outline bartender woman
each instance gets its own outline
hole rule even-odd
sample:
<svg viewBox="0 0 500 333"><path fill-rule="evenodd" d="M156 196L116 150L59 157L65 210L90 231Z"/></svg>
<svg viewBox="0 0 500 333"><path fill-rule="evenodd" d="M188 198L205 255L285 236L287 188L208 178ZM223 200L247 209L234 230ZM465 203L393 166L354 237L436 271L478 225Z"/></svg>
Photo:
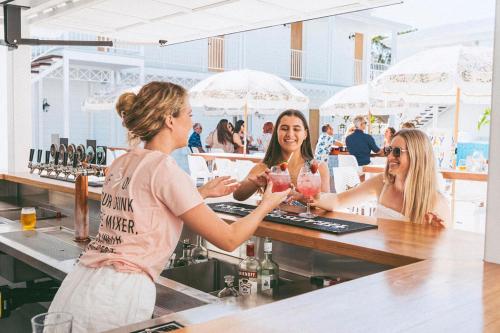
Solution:
<svg viewBox="0 0 500 333"><path fill-rule="evenodd" d="M153 312L156 293L154 284L174 250L179 239L184 222L192 230L223 250L232 251L252 235L266 214L286 198L288 192L271 193L269 186L260 205L249 215L231 224L224 223L204 202L204 198L228 195L239 186L227 178L218 178L197 190L189 175L184 172L170 155L174 150L186 146L189 132L192 126L192 113L186 90L180 86L166 82L151 82L143 87L138 94L126 93L120 96L116 109L129 133L129 140L136 143L143 142L144 148L137 147L114 161L108 171L102 193L99 234L87 247L75 268L64 280L50 307L49 312L64 311L73 314L73 332L98 332L149 319Z"/></svg>

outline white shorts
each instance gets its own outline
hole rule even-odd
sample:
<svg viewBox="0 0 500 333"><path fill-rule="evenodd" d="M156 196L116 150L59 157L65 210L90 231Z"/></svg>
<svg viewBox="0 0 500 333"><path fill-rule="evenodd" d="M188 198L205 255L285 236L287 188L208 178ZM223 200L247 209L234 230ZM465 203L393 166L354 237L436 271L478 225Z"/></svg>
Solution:
<svg viewBox="0 0 500 333"><path fill-rule="evenodd" d="M150 319L153 313L156 296L156 290L154 282L145 274L118 272L112 267L91 268L78 264L73 271L68 274L64 280L49 308L49 312L70 312L73 316L73 333L99 332Z"/></svg>

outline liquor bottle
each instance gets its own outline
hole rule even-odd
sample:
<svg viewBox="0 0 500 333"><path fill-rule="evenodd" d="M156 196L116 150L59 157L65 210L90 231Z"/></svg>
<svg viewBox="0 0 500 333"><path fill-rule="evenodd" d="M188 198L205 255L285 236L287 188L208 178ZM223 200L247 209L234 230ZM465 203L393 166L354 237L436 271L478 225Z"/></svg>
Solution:
<svg viewBox="0 0 500 333"><path fill-rule="evenodd" d="M277 264L272 260L272 243L270 238L266 237L264 241L264 259L260 263L259 285L259 289L260 293L270 296L276 295L278 293L279 277L279 268Z"/></svg>
<svg viewBox="0 0 500 333"><path fill-rule="evenodd" d="M189 265L194 264L194 262L190 254L190 250L192 246L190 243L189 239L184 239L183 244L183 252L181 258L175 260L174 263L174 267L188 266Z"/></svg>
<svg viewBox="0 0 500 333"><path fill-rule="evenodd" d="M208 259L208 252L207 248L202 245L202 237L198 235L197 238L197 242L196 246L192 249L191 254L191 256L195 263L206 262Z"/></svg>
<svg viewBox="0 0 500 333"><path fill-rule="evenodd" d="M253 241L248 241L246 247L246 253L247 257L240 263L239 268L239 291L240 295L253 295L257 294L258 284L258 274L260 267L258 260L255 257L255 246Z"/></svg>

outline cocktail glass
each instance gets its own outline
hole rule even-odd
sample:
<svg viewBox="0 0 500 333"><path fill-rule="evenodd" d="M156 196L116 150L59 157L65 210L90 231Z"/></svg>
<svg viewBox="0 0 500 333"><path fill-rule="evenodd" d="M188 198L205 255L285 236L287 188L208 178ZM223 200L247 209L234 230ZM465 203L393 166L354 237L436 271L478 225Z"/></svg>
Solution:
<svg viewBox="0 0 500 333"><path fill-rule="evenodd" d="M321 188L321 178L319 172L312 173L309 166L305 165L301 169L297 179L297 190L308 199L306 212L298 214L300 216L306 218L313 218L317 216L317 215L311 213L310 209L310 205L309 201L320 192Z"/></svg>
<svg viewBox="0 0 500 333"><path fill-rule="evenodd" d="M281 192L286 190L290 188L291 180L290 175L287 169L283 170L278 166L273 166L270 170L269 177L273 184L272 188L272 192ZM273 210L273 214L280 215L285 213L277 207Z"/></svg>

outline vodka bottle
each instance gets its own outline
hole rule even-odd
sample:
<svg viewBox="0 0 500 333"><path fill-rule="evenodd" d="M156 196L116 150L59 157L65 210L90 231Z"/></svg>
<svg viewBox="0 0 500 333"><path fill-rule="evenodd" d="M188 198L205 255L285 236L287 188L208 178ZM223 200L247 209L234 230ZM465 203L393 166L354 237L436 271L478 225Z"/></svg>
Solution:
<svg viewBox="0 0 500 333"><path fill-rule="evenodd" d="M174 263L174 267L188 266L189 265L194 264L194 262L190 254L190 250L192 246L190 243L189 239L184 239L183 244L183 252L181 258L175 260Z"/></svg>
<svg viewBox="0 0 500 333"><path fill-rule="evenodd" d="M255 257L255 246L252 241L248 241L246 247L246 253L247 257L240 263L239 268L239 291L240 295L253 295L257 294L258 284L258 274L260 267L258 260Z"/></svg>
<svg viewBox="0 0 500 333"><path fill-rule="evenodd" d="M276 295L278 293L279 277L279 268L277 264L272 260L272 243L270 238L266 237L264 241L264 259L260 263L259 286L259 290L262 294L270 296Z"/></svg>
<svg viewBox="0 0 500 333"><path fill-rule="evenodd" d="M192 259L197 263L204 262L208 260L208 252L207 248L202 245L202 237L198 235L197 238L197 242L196 246L192 249L191 254Z"/></svg>

